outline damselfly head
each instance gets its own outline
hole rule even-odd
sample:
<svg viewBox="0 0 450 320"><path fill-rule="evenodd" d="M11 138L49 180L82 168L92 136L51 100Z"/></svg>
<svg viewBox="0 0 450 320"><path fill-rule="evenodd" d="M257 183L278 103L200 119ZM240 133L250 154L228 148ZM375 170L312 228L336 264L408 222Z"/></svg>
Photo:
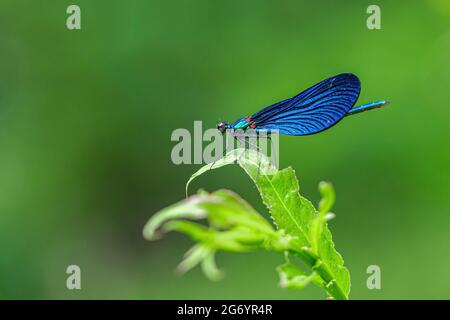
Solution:
<svg viewBox="0 0 450 320"><path fill-rule="evenodd" d="M229 123L225 121L223 122L221 122L217 124L217 128L221 134L224 134L227 129L228 129L229 125Z"/></svg>

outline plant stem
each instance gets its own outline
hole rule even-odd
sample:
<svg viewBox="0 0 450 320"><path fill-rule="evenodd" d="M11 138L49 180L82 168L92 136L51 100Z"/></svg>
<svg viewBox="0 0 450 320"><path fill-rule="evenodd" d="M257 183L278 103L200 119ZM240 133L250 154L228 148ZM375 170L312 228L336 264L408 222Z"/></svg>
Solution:
<svg viewBox="0 0 450 320"><path fill-rule="evenodd" d="M346 300L348 299L342 290L337 284L336 281L327 267L318 256L311 252L309 248L303 248L300 250L296 249L289 251L293 254L297 256L309 266L313 270L321 277L324 282L324 288L334 299L339 300Z"/></svg>

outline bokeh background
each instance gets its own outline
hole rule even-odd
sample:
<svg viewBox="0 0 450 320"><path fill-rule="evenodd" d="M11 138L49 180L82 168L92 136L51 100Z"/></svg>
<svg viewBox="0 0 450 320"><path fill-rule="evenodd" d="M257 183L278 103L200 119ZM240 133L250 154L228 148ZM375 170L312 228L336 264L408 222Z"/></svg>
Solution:
<svg viewBox="0 0 450 320"><path fill-rule="evenodd" d="M293 166L299 176L302 193L317 204L318 198L317 183L322 180L332 181L337 191L336 218L331 224L335 242L352 275L352 299L450 299L450 147L450 2L445 0L409 1L270 1L264 0L196 1L74 1L81 7L82 31L68 31L65 25L69 1L7 1L0 2L0 298L90 298L159 299L211 298L324 299L324 292L312 286L300 292L280 289L275 268L282 260L282 255L274 253L218 254L218 262L227 274L223 282L210 282L197 269L181 277L174 275L174 268L192 242L181 235L171 233L158 242L146 242L141 231L148 218L158 210L183 198L185 181L200 165L173 165L170 159L172 131L176 128L193 128L193 120L202 120L205 127L214 127L218 120L233 120L300 91L325 78L341 72L354 72L362 81L361 103L382 99L392 100L390 107L348 118L331 130L307 137L281 137L280 167ZM192 186L212 191L223 187L236 191L267 217L255 188L238 167L228 167L200 177ZM70 291L65 288L67 265L79 264L82 274L82 291ZM382 30L366 29L366 7L377 3L382 9ZM366 267L373 264L382 267L382 290L366 289Z"/></svg>

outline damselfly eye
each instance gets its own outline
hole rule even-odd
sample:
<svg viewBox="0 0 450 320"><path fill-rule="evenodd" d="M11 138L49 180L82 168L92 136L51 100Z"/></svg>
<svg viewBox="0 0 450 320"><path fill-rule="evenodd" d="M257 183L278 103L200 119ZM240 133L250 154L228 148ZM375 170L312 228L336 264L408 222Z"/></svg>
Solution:
<svg viewBox="0 0 450 320"><path fill-rule="evenodd" d="M226 131L227 127L227 123L225 122L219 122L221 123L217 124L217 128L222 134Z"/></svg>

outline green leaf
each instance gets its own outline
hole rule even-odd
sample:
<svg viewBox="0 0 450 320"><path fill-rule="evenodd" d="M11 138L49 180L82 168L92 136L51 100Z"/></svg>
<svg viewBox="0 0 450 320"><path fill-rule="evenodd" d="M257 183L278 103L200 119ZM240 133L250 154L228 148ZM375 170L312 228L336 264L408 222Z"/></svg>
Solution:
<svg viewBox="0 0 450 320"><path fill-rule="evenodd" d="M188 196L188 189L190 184L194 179L207 172L211 170L216 169L228 165L238 163L245 169L243 170L248 170L257 172L258 171L265 174L269 174L274 173L278 170L274 167L269 159L256 151L251 149L237 148L239 149L234 149L228 152L225 156L214 162L203 166L190 177L186 184L186 196Z"/></svg>
<svg viewBox="0 0 450 320"><path fill-rule="evenodd" d="M165 232L176 231L187 235L197 244L185 254L184 259L177 268L178 272L183 273L200 264L205 275L212 280L218 280L222 278L222 272L217 268L214 257L218 250L234 252L243 252L260 248L270 250L283 251L291 245L290 239L277 231L245 201L236 194L227 190L219 190L213 193L201 192L164 209L153 215L144 228L144 236L151 241L159 238L155 235L160 235ZM209 226L196 223L190 220L197 220L205 218L209 221Z"/></svg>
<svg viewBox="0 0 450 320"><path fill-rule="evenodd" d="M215 251L211 251L211 253L204 258L201 265L203 273L210 279L214 281L218 281L222 279L224 275L223 276L223 272L219 269L218 268L215 261Z"/></svg>
<svg viewBox="0 0 450 320"><path fill-rule="evenodd" d="M272 226L261 216L245 201L236 194L228 190L219 190L211 194L203 192L163 209L154 215L147 223L144 228L143 234L146 239L151 240L157 239L160 234L158 231L169 231L175 229L184 229L185 233L199 233L199 230L193 231L188 230L194 226L172 224L168 222L172 220L188 219L197 220L208 218L211 224L217 228L243 227L257 230L260 232L273 232Z"/></svg>
<svg viewBox="0 0 450 320"><path fill-rule="evenodd" d="M334 243L332 239L332 234L325 222L321 243L321 247L319 253L320 258L324 265L328 267L332 276L333 280L344 294L347 300L350 292L350 274L348 270L344 265L344 261L341 255L336 251Z"/></svg>
<svg viewBox="0 0 450 320"><path fill-rule="evenodd" d="M316 278L319 276L314 272L310 274L306 273L290 262L286 262L286 263L277 267L277 271L279 275L280 281L279 283L280 287L290 289L302 289L305 287Z"/></svg>
<svg viewBox="0 0 450 320"><path fill-rule="evenodd" d="M208 171L214 169L236 162L241 166L254 182L257 186L264 203L269 210L274 221L278 228L283 229L289 234L297 236L302 246L309 246L309 229L311 220L314 218L315 210L314 206L306 199L299 195L299 185L293 169L289 168L279 171L275 167L271 165L270 159L254 150L236 149L231 151L223 158L219 160L213 165L205 165L192 175L186 186L187 191L189 185L195 178Z"/></svg>
<svg viewBox="0 0 450 320"><path fill-rule="evenodd" d="M182 273L184 273L190 270L203 261L206 257L210 255L213 251L212 249L202 245L197 244L185 253L183 260L180 263L177 268L177 272Z"/></svg>
<svg viewBox="0 0 450 320"><path fill-rule="evenodd" d="M299 256L321 277L324 289L333 297L337 299L347 299L350 289L350 278L341 256L335 249L331 234L326 222L333 215L328 212L334 203L334 192L330 184L322 183L319 188L323 198L319 205L319 213L308 200L300 195L298 181L293 169L289 167L279 171L272 165L266 156L254 150L235 149L213 164L205 165L192 175L186 186L186 193L190 183L196 178L207 171L237 162L255 183L264 203L268 209L278 229L283 231L287 237L294 237L296 241L291 241L297 245L293 251Z"/></svg>
<svg viewBox="0 0 450 320"><path fill-rule="evenodd" d="M315 210L312 204L307 200L299 195L299 186L293 168L286 168L272 175L263 175L257 178L253 175L252 177L257 186L264 203L268 209L274 221L278 228L283 229L287 233L298 237L301 246L309 246L309 232L310 222L314 217Z"/></svg>
<svg viewBox="0 0 450 320"><path fill-rule="evenodd" d="M319 183L319 192L321 193L322 197L319 203L319 211L317 215L313 220L311 224L310 234L311 246L311 251L318 256L321 249L321 242L325 221L326 223L326 216L334 203L335 197L334 190L331 184L324 182Z"/></svg>
<svg viewBox="0 0 450 320"><path fill-rule="evenodd" d="M334 193L332 187L329 185L322 184L322 194L324 197L321 201L321 210L318 214L311 202L306 199L299 194L299 185L293 169L289 167L278 172L270 176L264 174L257 178L253 172L252 178L258 187L260 193L264 203L269 210L274 221L278 228L283 229L289 234L297 236L302 247L311 247L313 252L320 260L320 271L324 279L322 279L331 285L325 289L333 296L340 298L347 298L350 290L350 279L348 270L344 266L344 262L341 256L335 249L331 234L324 219L328 210L330 209L334 201ZM310 228L318 224L317 238L313 240L310 235ZM313 246L314 242L319 249L314 251Z"/></svg>
<svg viewBox="0 0 450 320"><path fill-rule="evenodd" d="M326 213L331 209L334 204L335 200L335 194L334 189L331 183L326 182L322 181L319 185L319 193L320 191L322 197L319 203L318 209L320 213Z"/></svg>
<svg viewBox="0 0 450 320"><path fill-rule="evenodd" d="M199 196L199 198L192 198L183 202L182 205L178 204L173 205L166 208L153 216L149 221L144 228L143 233L145 239L152 240L159 238L158 229L166 222L172 219L179 219L183 218L194 219L201 219L207 216L207 211L198 204L205 200L201 198L205 196Z"/></svg>
<svg viewBox="0 0 450 320"><path fill-rule="evenodd" d="M344 262L341 255L336 250L332 239L332 235L326 222L335 216L330 212L335 200L335 193L331 183L321 182L319 185L319 190L322 197L319 203L319 211L316 217L312 222L311 235L312 242L311 249L314 253L320 257L325 266L329 268L333 277L344 293L348 297L350 290L350 275L348 269L344 267Z"/></svg>

